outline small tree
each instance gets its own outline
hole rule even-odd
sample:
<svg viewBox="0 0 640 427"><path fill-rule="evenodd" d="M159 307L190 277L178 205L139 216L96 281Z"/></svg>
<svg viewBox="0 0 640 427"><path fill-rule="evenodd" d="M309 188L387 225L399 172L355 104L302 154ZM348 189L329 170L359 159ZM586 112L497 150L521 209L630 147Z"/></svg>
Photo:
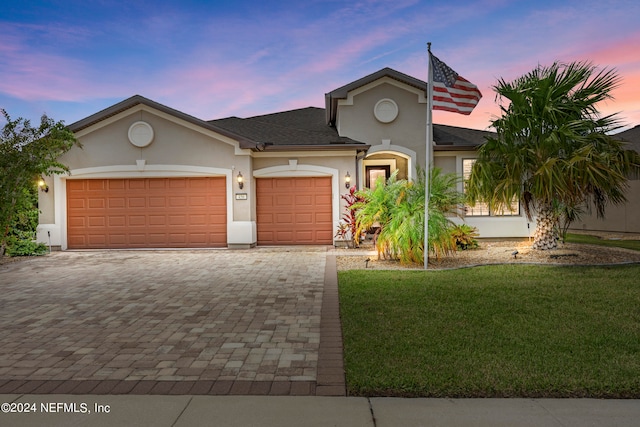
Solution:
<svg viewBox="0 0 640 427"><path fill-rule="evenodd" d="M600 218L604 216L605 207L610 203L617 204L624 202L628 175L640 167L640 157L637 152L624 149L623 145L608 134L619 127L619 120L616 115L602 116L598 110L598 104L611 98L611 92L619 85L620 79L614 70L599 70L589 63L575 62L567 65L555 63L549 67L539 67L512 82L500 80L494 88L499 98L508 100L508 105L501 106L502 116L491 123L497 132L480 149L467 186L467 191L472 203L476 200L482 200L498 211L518 199L521 203L529 219L536 213L537 219L533 248L543 250L557 247L560 216L565 208L566 219L570 221L575 218L576 208L585 205L594 205Z"/></svg>
<svg viewBox="0 0 640 427"><path fill-rule="evenodd" d="M13 121L5 110L0 110L6 122L0 136L0 167L2 171L0 178L0 255L4 255L11 227L22 212L34 207L30 197L34 183L40 176L68 172L68 168L57 160L60 156L68 151L77 142L72 132L66 128L62 122L57 122L43 114L38 127L32 127L30 121L22 118Z"/></svg>
<svg viewBox="0 0 640 427"><path fill-rule="evenodd" d="M359 209L356 214L359 233L379 224L380 230L376 243L377 253L397 259L404 263L421 263L424 255L424 229L425 183L424 171L419 170L417 181L398 180L395 172L386 182L379 178L374 189L360 192L364 201L355 205ZM433 168L430 177L429 231L428 250L436 255L436 257L455 251L456 246L450 232L453 223L450 217L459 213L459 207L465 197L456 190L459 177L455 174L442 174L440 169Z"/></svg>

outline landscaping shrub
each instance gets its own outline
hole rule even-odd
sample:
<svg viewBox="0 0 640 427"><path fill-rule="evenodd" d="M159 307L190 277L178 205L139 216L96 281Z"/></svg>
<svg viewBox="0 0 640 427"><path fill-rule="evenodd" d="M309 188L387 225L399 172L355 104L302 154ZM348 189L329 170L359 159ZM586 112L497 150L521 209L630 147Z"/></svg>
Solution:
<svg viewBox="0 0 640 427"><path fill-rule="evenodd" d="M458 250L462 250L473 249L478 248L478 242L476 238L478 237L478 232L476 227L473 227L466 224L460 224L455 226L450 229L450 235L455 241L456 246Z"/></svg>
<svg viewBox="0 0 640 427"><path fill-rule="evenodd" d="M356 193L363 200L351 206L356 210L357 237L375 226L380 226L380 231L376 241L376 248L380 256L398 259L403 263L422 263L424 259L424 237L425 177L424 171L419 170L415 181L397 180L397 171L386 181L380 178L373 189L366 189ZM430 175L429 231L428 250L437 256L454 252L456 247L449 230L454 226L451 215L459 215L459 208L464 196L456 190L459 178L455 173L443 174L439 168L433 168Z"/></svg>

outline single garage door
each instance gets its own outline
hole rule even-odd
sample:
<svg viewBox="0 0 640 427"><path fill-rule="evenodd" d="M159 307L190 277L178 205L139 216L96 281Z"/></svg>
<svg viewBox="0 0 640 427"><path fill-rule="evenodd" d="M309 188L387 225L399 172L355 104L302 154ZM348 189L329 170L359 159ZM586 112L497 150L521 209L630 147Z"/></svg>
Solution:
<svg viewBox="0 0 640 427"><path fill-rule="evenodd" d="M69 249L100 248L223 247L227 245L226 226L226 185L224 177L204 177L200 178L106 179L67 180L67 240Z"/></svg>
<svg viewBox="0 0 640 427"><path fill-rule="evenodd" d="M257 234L258 244L267 245L312 244L333 244L333 239L331 177L300 177L298 178L261 178L256 180L257 206Z"/></svg>

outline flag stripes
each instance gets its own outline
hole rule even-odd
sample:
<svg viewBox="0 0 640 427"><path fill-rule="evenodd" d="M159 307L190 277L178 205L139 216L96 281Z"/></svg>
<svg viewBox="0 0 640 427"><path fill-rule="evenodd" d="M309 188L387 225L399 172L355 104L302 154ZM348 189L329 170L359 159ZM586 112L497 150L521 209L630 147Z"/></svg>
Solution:
<svg viewBox="0 0 640 427"><path fill-rule="evenodd" d="M433 102L432 109L454 112L466 115L469 115L478 103L482 96L478 88L467 80L457 74L457 73L436 57L430 53L431 63L433 74Z"/></svg>

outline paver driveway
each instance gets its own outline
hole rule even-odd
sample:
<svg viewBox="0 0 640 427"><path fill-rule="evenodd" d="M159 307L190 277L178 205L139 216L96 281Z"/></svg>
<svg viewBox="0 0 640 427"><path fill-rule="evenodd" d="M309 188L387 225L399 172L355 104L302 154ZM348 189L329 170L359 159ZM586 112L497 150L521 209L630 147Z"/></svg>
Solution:
<svg viewBox="0 0 640 427"><path fill-rule="evenodd" d="M128 251L60 252L48 256L0 266L0 380L61 381L84 381L94 385L101 381L124 381L129 385L146 381L170 383L207 381L228 386L243 381L271 384L281 381L311 384L317 380L321 313L325 275L326 247L289 247L242 250Z"/></svg>

